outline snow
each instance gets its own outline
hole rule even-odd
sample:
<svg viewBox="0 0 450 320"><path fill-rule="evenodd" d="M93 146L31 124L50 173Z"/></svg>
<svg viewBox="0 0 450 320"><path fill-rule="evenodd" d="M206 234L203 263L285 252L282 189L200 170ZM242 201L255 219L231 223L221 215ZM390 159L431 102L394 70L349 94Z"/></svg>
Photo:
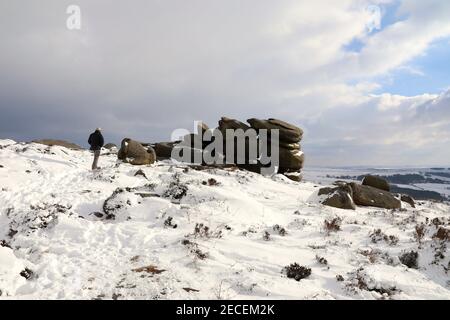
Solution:
<svg viewBox="0 0 450 320"><path fill-rule="evenodd" d="M9 248L4 247L0 247L0 291L2 295L7 295L13 293L21 286L25 284L25 279L19 275L24 270L24 266L22 262L14 255L13 251Z"/></svg>
<svg viewBox="0 0 450 320"><path fill-rule="evenodd" d="M296 183L280 175L266 177L245 171L212 169L197 171L180 164L165 161L149 166L134 166L118 162L115 154L101 155L99 164L103 169L95 172L89 171L93 155L88 151L74 151L61 147L19 143L9 140L0 140L0 211L0 239L12 248L0 247L0 298L33 299L383 299L450 299L449 257L444 244L432 238L437 229L431 222L435 217L448 226L450 220L448 204L423 202L415 209L405 204L401 211L359 207L355 212L321 206L317 194L320 187L313 178L329 174L318 169L315 176L310 172L305 182ZM311 276L298 282L283 275L281 269L295 262L312 269ZM411 269L400 263L399 256L408 251L419 251L419 269ZM376 228L399 239L395 246L384 240L373 242L370 235ZM327 232L324 228L324 220L342 218L341 231ZM422 222L427 224L425 234L420 244L414 237L415 227ZM107 219L103 212L104 201L109 198L106 208L114 214L115 219ZM34 272L28 280L19 274L26 268ZM328 265L320 264L317 257L326 258ZM135 174L140 168L148 178ZM444 257L435 258L438 250ZM357 286L362 280L367 286ZM345 281L336 280L339 274Z"/></svg>

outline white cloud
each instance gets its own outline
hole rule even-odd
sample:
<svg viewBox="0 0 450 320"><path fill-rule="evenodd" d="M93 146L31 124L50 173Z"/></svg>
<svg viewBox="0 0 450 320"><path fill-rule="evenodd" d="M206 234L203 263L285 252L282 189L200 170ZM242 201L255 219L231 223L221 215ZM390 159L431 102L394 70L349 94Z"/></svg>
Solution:
<svg viewBox="0 0 450 320"><path fill-rule="evenodd" d="M422 76L425 76L425 73L419 69L411 66L406 65L396 68L399 70L404 71L412 75L424 77Z"/></svg>
<svg viewBox="0 0 450 320"><path fill-rule="evenodd" d="M422 104L437 98L437 95L424 94L419 96L407 97L399 95L388 94L386 93L378 96L374 96L378 101L377 106L380 111L386 111L391 109L400 108L406 109L405 111L413 109Z"/></svg>
<svg viewBox="0 0 450 320"><path fill-rule="evenodd" d="M371 34L366 26L371 17L366 8L372 4L386 5L395 0L317 0L313 1L285 0L210 1L206 0L139 0L120 2L78 0L83 19L81 32L70 32L65 27L65 1L47 0L37 3L19 0L0 4L0 36L2 43L0 54L0 106L3 116L0 122L0 134L28 138L63 134L82 142L87 131L101 124L114 140L129 135L144 140L168 139L172 129L182 126L190 129L193 120L202 119L212 125L223 115L241 118L258 117L280 117L305 126L310 144L317 142L331 150L339 139L347 143L340 150L357 150L361 138L377 147L383 144L409 145L402 137L403 129L410 120L418 125L413 134L421 141L427 141L425 131L437 133L428 126L442 120L434 115L434 107L423 110L417 106L438 98L430 95L404 97L388 94L374 96L373 92L381 88L372 78L400 68L415 72L407 62L425 52L430 43L450 33L450 1L403 0L400 14L408 18ZM360 39L365 45L360 52L348 52L343 48L355 39ZM425 124L410 115L425 113L431 120ZM447 127L440 125L441 139L449 132ZM327 151L319 150L318 161ZM348 156L348 161L354 161L354 156Z"/></svg>
<svg viewBox="0 0 450 320"><path fill-rule="evenodd" d="M414 97L405 97L387 94L371 97L367 102L354 107L351 112L343 113L332 109L323 115L321 123L312 123L309 132L315 132L314 137L308 136L307 149L316 150L311 162L324 165L329 161L329 153L339 150L345 150L347 154L333 159L333 163L337 165L347 165L349 157L353 157L352 164L367 165L447 165L450 158L450 150L448 146L450 142L450 91L437 96L427 94ZM323 153L322 148L328 151Z"/></svg>
<svg viewBox="0 0 450 320"><path fill-rule="evenodd" d="M352 76L368 77L385 74L395 68L400 67L415 57L425 52L429 45L434 41L450 35L450 2L438 0L423 1L419 0L405 0L401 2L400 10L400 14L409 17L405 20L399 21L387 27L381 32L369 37L365 38L365 45L360 53L348 53L343 55L340 70L346 70Z"/></svg>

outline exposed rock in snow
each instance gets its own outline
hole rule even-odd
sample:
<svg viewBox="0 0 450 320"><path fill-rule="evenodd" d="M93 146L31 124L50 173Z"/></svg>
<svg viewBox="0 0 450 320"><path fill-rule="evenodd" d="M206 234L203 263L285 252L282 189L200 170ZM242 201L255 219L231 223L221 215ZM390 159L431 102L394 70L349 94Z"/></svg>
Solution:
<svg viewBox="0 0 450 320"><path fill-rule="evenodd" d="M0 206L0 289L3 295L18 298L87 299L299 299L450 299L448 238L446 231L450 226L449 205L424 201L399 210L387 210L370 207L359 207L351 211L328 207L319 203L318 191L320 186L311 182L296 183L280 175L267 177L234 168L191 170L187 166L164 161L140 168L143 174L135 176L136 167L118 162L114 154L100 156L101 171L89 171L92 158L91 152L70 150L62 147L18 143L8 140L0 140ZM287 266L299 266L301 282L292 281L283 270ZM404 256L417 251L417 256Z"/></svg>

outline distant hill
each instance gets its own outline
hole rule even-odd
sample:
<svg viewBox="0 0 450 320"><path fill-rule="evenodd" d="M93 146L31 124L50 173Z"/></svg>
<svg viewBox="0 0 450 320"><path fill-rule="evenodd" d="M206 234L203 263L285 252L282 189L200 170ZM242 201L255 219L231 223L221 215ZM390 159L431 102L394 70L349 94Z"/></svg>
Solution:
<svg viewBox="0 0 450 320"><path fill-rule="evenodd" d="M380 176L385 179L390 183L393 184L406 184L410 185L411 184L426 183L447 184L448 182L440 179L432 178L427 175L426 176L419 174L393 174L395 175L384 176ZM361 180L363 179L365 175L357 176L357 180ZM433 173L433 175L439 175L439 173Z"/></svg>
<svg viewBox="0 0 450 320"><path fill-rule="evenodd" d="M396 193L406 194L412 197L417 200L430 200L443 201L447 201L448 199L437 192L433 191L424 190L420 190L407 188L402 188L395 185L391 185L391 192Z"/></svg>
<svg viewBox="0 0 450 320"><path fill-rule="evenodd" d="M31 142L36 143L37 143L49 146L60 146L65 147L71 149L77 150L81 150L83 149L82 147L78 145L64 140L46 139L43 139L39 140L34 140Z"/></svg>

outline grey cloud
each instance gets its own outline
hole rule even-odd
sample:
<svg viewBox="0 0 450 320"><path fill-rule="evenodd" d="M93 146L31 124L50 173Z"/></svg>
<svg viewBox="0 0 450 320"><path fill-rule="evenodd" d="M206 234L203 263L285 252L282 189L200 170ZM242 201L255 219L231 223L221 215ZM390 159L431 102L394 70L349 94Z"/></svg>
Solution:
<svg viewBox="0 0 450 320"><path fill-rule="evenodd" d="M390 117L409 118L407 106L394 111L380 111L377 107L378 99L369 97L370 90L363 90L346 84L352 77L353 72L359 76L367 70L341 70L342 47L353 38L364 35L364 21L360 14L369 1L315 1L281 0L217 1L196 0L140 1L117 2L102 0L62 1L58 0L32 1L15 0L0 2L0 38L2 42L0 54L0 137L27 140L38 138L63 138L85 145L86 136L98 125L105 129L106 140L116 142L126 136L147 141L168 140L174 128L192 129L194 120L203 120L212 127L222 115L244 119L252 117L278 117L305 127L306 135L304 145L310 164L333 164L407 162L409 154L428 159L421 150L411 150L402 142L385 146L384 137L406 131L408 123L399 124ZM69 4L79 4L82 10L83 23L81 31L68 31L65 26L65 10ZM406 156L390 156L394 149ZM439 153L439 160L448 155Z"/></svg>

